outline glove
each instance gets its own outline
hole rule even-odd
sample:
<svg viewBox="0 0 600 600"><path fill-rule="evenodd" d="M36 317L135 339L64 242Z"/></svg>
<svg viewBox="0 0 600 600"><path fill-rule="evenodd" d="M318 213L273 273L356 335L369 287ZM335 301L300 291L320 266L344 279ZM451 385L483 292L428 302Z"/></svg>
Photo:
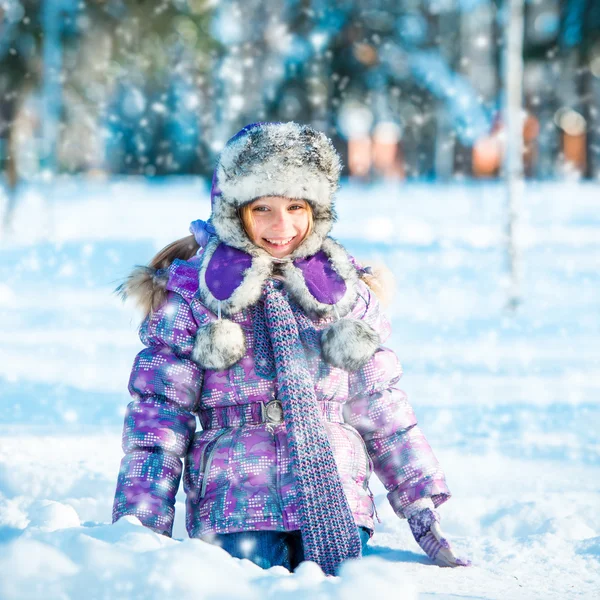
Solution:
<svg viewBox="0 0 600 600"><path fill-rule="evenodd" d="M453 552L449 543L445 538L442 532L439 524L440 520L438 513L433 509L427 508L413 513L408 517L408 521L415 540L424 551L434 562L440 566L448 567L467 566L471 566L471 561L459 558Z"/></svg>

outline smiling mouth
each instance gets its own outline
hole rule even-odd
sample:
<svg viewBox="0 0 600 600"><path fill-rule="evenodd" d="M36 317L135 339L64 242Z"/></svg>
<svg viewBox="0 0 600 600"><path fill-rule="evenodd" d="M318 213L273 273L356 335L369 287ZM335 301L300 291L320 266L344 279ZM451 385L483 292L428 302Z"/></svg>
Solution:
<svg viewBox="0 0 600 600"><path fill-rule="evenodd" d="M294 240L296 236L293 236L293 237L281 240L278 240L263 238L263 240L273 247L284 247L288 245Z"/></svg>

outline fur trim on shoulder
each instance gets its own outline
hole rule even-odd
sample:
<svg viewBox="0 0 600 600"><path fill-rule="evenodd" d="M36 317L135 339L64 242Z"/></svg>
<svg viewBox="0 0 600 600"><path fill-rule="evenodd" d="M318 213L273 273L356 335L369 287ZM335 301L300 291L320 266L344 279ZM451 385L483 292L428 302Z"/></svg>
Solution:
<svg viewBox="0 0 600 600"><path fill-rule="evenodd" d="M396 290L396 283L395 278L391 270L383 263L370 264L368 270L359 271L359 277L374 293L384 309L389 308L393 301Z"/></svg>
<svg viewBox="0 0 600 600"><path fill-rule="evenodd" d="M169 275L166 269L157 269L146 266L136 266L127 279L115 289L115 293L121 297L124 301L129 298L133 299L137 306L143 310L144 317L158 308L167 298L167 291L166 287L169 279Z"/></svg>

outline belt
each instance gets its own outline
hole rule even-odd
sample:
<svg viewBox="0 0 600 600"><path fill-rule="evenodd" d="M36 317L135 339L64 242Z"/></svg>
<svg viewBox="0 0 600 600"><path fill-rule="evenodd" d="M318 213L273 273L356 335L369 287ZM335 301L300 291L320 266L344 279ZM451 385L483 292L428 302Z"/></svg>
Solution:
<svg viewBox="0 0 600 600"><path fill-rule="evenodd" d="M205 409L199 411L199 419L203 429L230 427L266 423L272 427L283 422L283 411L281 402L277 400L272 400L267 403L261 401L238 405ZM325 420L330 422L343 423L342 403L334 401L319 401L318 405Z"/></svg>

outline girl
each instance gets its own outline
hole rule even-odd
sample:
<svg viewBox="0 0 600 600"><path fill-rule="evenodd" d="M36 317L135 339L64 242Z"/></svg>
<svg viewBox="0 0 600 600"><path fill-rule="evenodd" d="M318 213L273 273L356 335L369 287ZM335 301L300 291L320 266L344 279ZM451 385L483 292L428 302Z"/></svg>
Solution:
<svg viewBox="0 0 600 600"><path fill-rule="evenodd" d="M139 331L145 347L135 359L129 385L133 401L128 405L123 434L124 450L113 509L113 522L127 514L136 515L145 526L170 537L184 457L183 483L186 496L186 525L189 536L221 545L234 556L247 557L265 568L278 564L292 570L303 560L315 560L327 574L334 574L343 559L360 556L373 531L374 502L368 484L373 470L385 485L391 505L399 518L407 518L416 540L431 558L444 567L468 564L455 556L441 532L436 508L450 497L444 475L419 427L406 395L396 387L402 371L394 352L382 345L391 330L368 283L374 280L329 234L335 217L333 199L339 183L340 159L326 135L295 123L257 123L244 128L225 145L216 168L211 192L212 214L208 223L194 221L189 229L193 235L165 247L147 267L137 267L118 291L137 300L147 313ZM196 432L196 415L203 429Z"/></svg>

